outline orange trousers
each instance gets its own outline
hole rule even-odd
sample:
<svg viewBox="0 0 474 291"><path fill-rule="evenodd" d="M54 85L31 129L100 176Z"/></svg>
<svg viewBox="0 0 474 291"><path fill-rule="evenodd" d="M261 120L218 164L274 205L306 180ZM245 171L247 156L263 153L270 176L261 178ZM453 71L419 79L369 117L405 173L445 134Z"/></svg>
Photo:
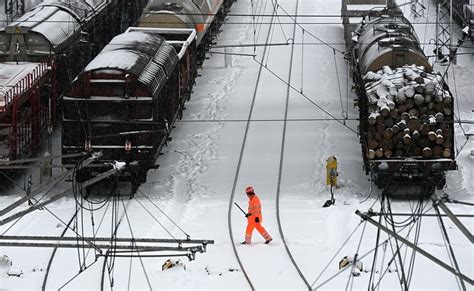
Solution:
<svg viewBox="0 0 474 291"><path fill-rule="evenodd" d="M262 223L248 222L248 224L246 230L245 242L248 244L252 243L251 242L252 234L254 229L256 228L257 230L262 236L266 241L272 240L272 238L268 233L265 228L260 224Z"/></svg>

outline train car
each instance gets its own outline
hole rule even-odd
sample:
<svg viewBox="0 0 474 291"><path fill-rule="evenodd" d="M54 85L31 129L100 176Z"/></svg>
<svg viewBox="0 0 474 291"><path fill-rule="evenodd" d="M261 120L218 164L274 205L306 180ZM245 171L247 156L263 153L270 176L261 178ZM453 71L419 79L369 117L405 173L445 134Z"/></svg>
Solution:
<svg viewBox="0 0 474 291"><path fill-rule="evenodd" d="M183 0L176 0L172 1L166 0L152 0L145 8L142 16L139 21L138 26L141 27L167 28L188 28L197 30L197 38L196 42L198 51L198 60L201 64L204 58L205 52L212 43L212 38L218 31L221 24L231 5L236 0L199 0L195 1Z"/></svg>
<svg viewBox="0 0 474 291"><path fill-rule="evenodd" d="M395 5L395 2L392 0L342 0L341 12L344 29L344 36L347 49L350 50L352 39L352 33L359 24L362 17L366 16L370 12L379 11Z"/></svg>
<svg viewBox="0 0 474 291"><path fill-rule="evenodd" d="M216 33L233 0L205 0L167 1L153 0L146 7L139 21L139 25L116 37L85 69L73 83L72 87L64 98L63 113L62 154L68 154L97 150L102 151L103 159L81 171L76 176L82 181L103 172L115 161L124 162L127 166L119 174L120 179L131 182L133 194L140 183L145 182L147 170L154 167L163 147L170 138L170 132L176 120L181 118L185 103L190 97L191 91L197 75L197 69L204 59L205 51ZM65 157L63 164L75 165L79 160Z"/></svg>
<svg viewBox="0 0 474 291"><path fill-rule="evenodd" d="M367 174L371 174L376 184L390 193L407 186L412 188L423 189L424 193L430 193L436 188L442 188L445 184L445 171L456 168L454 152L453 97L441 75L434 73L422 49L412 26L399 9L387 9L367 14L352 34L351 43L351 63L360 116L359 131L365 170Z"/></svg>
<svg viewBox="0 0 474 291"><path fill-rule="evenodd" d="M43 134L49 122L51 132L53 112L55 112L56 101L60 94L100 49L115 35L138 18L144 5L143 1L121 0L80 0L74 1L58 0L45 2L36 6L14 22L0 29L0 57L2 76L0 83L0 159L5 160L17 159L30 155L40 146Z"/></svg>
<svg viewBox="0 0 474 291"><path fill-rule="evenodd" d="M100 163L108 165L115 161L126 162L127 170L122 172L122 180L131 181L134 193L140 183L145 182L147 170L153 167L163 147L169 139L170 130L177 119L181 117L185 102L189 97L196 73L196 31L192 29L166 29L130 28L127 32L116 36L84 70L73 83L71 89L63 99L63 118L62 149L64 154L95 150L104 153ZM109 166L96 165L85 170L78 175L78 181L84 180L101 172ZM63 159L64 164L76 164L78 159Z"/></svg>

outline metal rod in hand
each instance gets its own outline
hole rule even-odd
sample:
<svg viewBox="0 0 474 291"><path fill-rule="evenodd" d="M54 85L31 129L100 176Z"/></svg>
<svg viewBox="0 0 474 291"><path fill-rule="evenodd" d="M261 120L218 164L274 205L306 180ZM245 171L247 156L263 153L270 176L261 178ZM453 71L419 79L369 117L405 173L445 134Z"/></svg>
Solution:
<svg viewBox="0 0 474 291"><path fill-rule="evenodd" d="M234 203L246 216L247 213L235 202Z"/></svg>

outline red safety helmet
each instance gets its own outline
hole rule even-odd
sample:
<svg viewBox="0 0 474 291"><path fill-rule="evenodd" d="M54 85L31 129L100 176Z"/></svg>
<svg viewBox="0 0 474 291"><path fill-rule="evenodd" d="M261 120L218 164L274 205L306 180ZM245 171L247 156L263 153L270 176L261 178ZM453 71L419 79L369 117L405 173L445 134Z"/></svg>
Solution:
<svg viewBox="0 0 474 291"><path fill-rule="evenodd" d="M245 192L248 194L255 194L254 192L254 188L252 186L248 186L245 188Z"/></svg>

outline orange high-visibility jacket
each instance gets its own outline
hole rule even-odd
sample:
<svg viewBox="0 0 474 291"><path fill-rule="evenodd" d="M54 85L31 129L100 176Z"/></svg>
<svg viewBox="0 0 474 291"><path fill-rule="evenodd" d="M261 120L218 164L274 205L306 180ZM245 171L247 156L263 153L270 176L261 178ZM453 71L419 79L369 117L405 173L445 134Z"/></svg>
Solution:
<svg viewBox="0 0 474 291"><path fill-rule="evenodd" d="M264 221L263 220L261 210L261 205L260 200L256 194L254 194L249 200L248 211L251 215L247 218L249 223L255 223L255 218L258 217L260 222Z"/></svg>

